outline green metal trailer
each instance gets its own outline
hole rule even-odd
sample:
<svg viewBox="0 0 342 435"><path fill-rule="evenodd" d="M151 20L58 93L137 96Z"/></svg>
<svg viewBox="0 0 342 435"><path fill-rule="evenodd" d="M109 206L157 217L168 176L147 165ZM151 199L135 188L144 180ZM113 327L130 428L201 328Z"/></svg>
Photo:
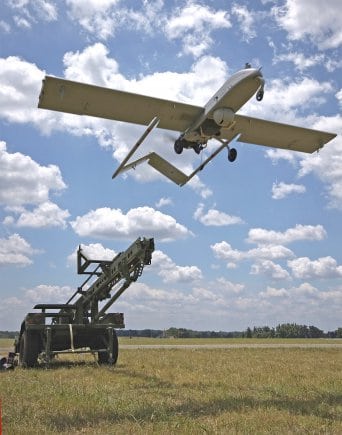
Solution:
<svg viewBox="0 0 342 435"><path fill-rule="evenodd" d="M125 328L123 313L107 313L107 311L129 286L141 276L145 265L151 264L151 260L154 249L154 239L138 238L126 251L119 253L112 261L88 259L79 246L77 253L77 264L78 274L88 275L84 282L65 304L38 304L33 307L41 312L28 313L21 325L19 337L15 341L15 351L19 356L19 364L24 367L32 367L37 364L38 358L48 362L58 353L79 353L88 352L97 353L99 364L115 364L118 357L118 341L115 329Z"/></svg>

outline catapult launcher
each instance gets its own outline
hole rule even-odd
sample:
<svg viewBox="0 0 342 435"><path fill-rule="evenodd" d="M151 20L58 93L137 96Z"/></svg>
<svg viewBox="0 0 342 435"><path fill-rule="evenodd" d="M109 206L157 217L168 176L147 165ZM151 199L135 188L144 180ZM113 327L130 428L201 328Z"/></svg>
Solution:
<svg viewBox="0 0 342 435"><path fill-rule="evenodd" d="M111 261L89 259L82 251L80 246L77 252L77 264L78 274L88 275L86 279L65 304L38 304L33 307L42 312L28 313L21 325L20 333L15 343L15 351L19 356L19 364L25 367L33 367L37 362L39 357L48 363L54 355L61 353L97 352L99 364L115 364L118 357L118 340L114 329L125 328L123 313L107 312L127 288L141 276L145 265L151 264L151 259L154 248L154 239L139 238L125 251L120 253Z"/></svg>

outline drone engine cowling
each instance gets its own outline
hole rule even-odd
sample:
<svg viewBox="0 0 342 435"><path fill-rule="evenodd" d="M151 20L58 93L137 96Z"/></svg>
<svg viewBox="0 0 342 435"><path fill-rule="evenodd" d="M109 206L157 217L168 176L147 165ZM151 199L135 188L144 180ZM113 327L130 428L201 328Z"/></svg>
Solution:
<svg viewBox="0 0 342 435"><path fill-rule="evenodd" d="M233 110L229 108L226 108L222 107L224 108L219 108L214 111L213 114L213 118L217 125L221 127L227 127L233 122L235 114Z"/></svg>

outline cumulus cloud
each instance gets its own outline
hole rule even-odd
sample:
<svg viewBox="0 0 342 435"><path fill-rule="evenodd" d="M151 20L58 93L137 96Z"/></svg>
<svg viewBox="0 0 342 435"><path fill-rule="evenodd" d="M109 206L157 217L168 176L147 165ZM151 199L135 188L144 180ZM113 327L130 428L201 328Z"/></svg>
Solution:
<svg viewBox="0 0 342 435"><path fill-rule="evenodd" d="M342 277L342 266L338 266L336 260L330 256L326 256L328 257L323 257L316 260L311 260L307 257L302 257L291 260L288 261L288 265L291 269L294 277L302 279L325 278L335 278Z"/></svg>
<svg viewBox="0 0 342 435"><path fill-rule="evenodd" d="M236 216L232 216L223 212L221 212L216 209L210 209L206 212L204 212L204 204L200 203L197 208L193 215L194 219L200 221L203 225L208 226L222 226L239 224L243 223L242 219Z"/></svg>
<svg viewBox="0 0 342 435"><path fill-rule="evenodd" d="M41 86L41 82L45 73L34 64L27 62L16 56L10 56L6 58L0 58L0 116L7 121L17 123L23 123L30 122L38 124L44 119L44 115L42 111L38 111L37 106L39 93Z"/></svg>
<svg viewBox="0 0 342 435"><path fill-rule="evenodd" d="M316 107L325 103L328 96L334 92L333 85L327 81L320 81L307 77L303 77L296 79L288 78L267 80L267 96L261 105L255 101L251 100L241 111L261 118L312 128L312 124L307 121L304 114L308 108Z"/></svg>
<svg viewBox="0 0 342 435"><path fill-rule="evenodd" d="M5 21L4 20L0 20L0 32L2 32L6 34L6 33L10 33L11 29L11 26Z"/></svg>
<svg viewBox="0 0 342 435"><path fill-rule="evenodd" d="M95 244L90 244L86 245L81 243L82 254L86 256L88 259L95 260L100 260L109 261L113 260L117 253L113 250L109 248L105 248L102 244L98 243L93 243ZM70 254L67 258L68 265L73 266L77 265L77 256L78 246L71 255Z"/></svg>
<svg viewBox="0 0 342 435"><path fill-rule="evenodd" d="M225 241L214 244L210 246L216 258L228 261L229 268L231 267L231 263L234 263L245 260L266 259L272 260L293 257L294 255L292 251L285 247L280 245L265 245L245 251L233 249L231 245Z"/></svg>
<svg viewBox="0 0 342 435"><path fill-rule="evenodd" d="M322 3L318 0L286 0L285 5L273 7L273 12L278 23L282 27L288 32L289 39L294 40L303 40L306 36L320 49L325 49L338 48L342 43L342 19L341 14L335 12L340 8L340 0L329 0L322 8Z"/></svg>
<svg viewBox="0 0 342 435"><path fill-rule="evenodd" d="M46 201L31 211L24 210L20 212L19 216L16 221L12 216L5 217L4 223L14 225L18 227L44 228L47 227L59 227L66 228L67 224L67 220L70 215L69 211L60 209L57 205L49 201Z"/></svg>
<svg viewBox="0 0 342 435"><path fill-rule="evenodd" d="M297 70L303 72L309 68L318 65L325 63L325 56L322 54L315 54L310 56L303 53L293 52L284 54L276 55L273 60L274 65L279 62L292 62Z"/></svg>
<svg viewBox="0 0 342 435"><path fill-rule="evenodd" d="M297 241L307 240L311 241L324 239L326 236L326 232L322 225L313 226L307 225L297 225L293 228L290 228L283 232L280 232L258 228L253 228L249 230L247 242L257 244L257 247L245 251L241 250L235 249L226 241L222 241L211 245L211 249L214 255L217 259L227 261L227 268L235 268L237 263L244 261L253 261L251 268L251 274L256 275L262 274L276 280L290 279L291 277L288 271L278 264L274 263L275 260L291 259L295 256L293 252L284 245ZM288 260L289 268L292 263ZM292 260L294 265L296 260Z"/></svg>
<svg viewBox="0 0 342 435"><path fill-rule="evenodd" d="M53 1L45 0L27 0L13 1L7 1L7 6L13 10L15 14L13 17L14 21L18 27L25 28L30 28L39 21L43 21L48 22L56 21L58 17L58 11L56 6Z"/></svg>
<svg viewBox="0 0 342 435"><path fill-rule="evenodd" d="M251 243L262 244L288 244L296 241L305 240L312 240L310 241L319 240L323 240L326 236L326 231L322 225L311 226L313 225L305 225L297 224L294 228L290 228L283 232L280 232L272 230L268 230L260 228L254 228L249 231L247 242Z"/></svg>
<svg viewBox="0 0 342 435"><path fill-rule="evenodd" d="M279 265L270 260L263 260L265 261L260 261L253 265L252 264L251 273L253 275L261 275L259 274L265 275L274 280L277 280L290 279L290 275L287 270L286 270Z"/></svg>
<svg viewBox="0 0 342 435"><path fill-rule="evenodd" d="M61 209L48 198L53 193L59 193L67 187L64 182L59 168L55 165L43 166L38 163L28 156L21 153L11 153L7 151L6 142L0 141L0 204L3 204L8 212L14 213L15 217L11 215L5 217L4 223L8 225L14 225L18 227L45 228L43 227L66 227L66 221L70 215L68 211ZM36 205L37 207L31 210L27 210L24 206L29 206Z"/></svg>
<svg viewBox="0 0 342 435"><path fill-rule="evenodd" d="M241 293L245 288L245 285L240 283L235 283L231 281L230 281L223 277L218 277L220 278L217 278L214 284L215 289L221 292L225 293L230 294L230 293L237 294Z"/></svg>
<svg viewBox="0 0 342 435"><path fill-rule="evenodd" d="M158 0L151 2L142 2L139 9L129 8L125 7L125 2L120 2L120 0L108 0L100 1L92 0L85 2L82 0L66 0L67 10L69 16L72 21L76 21L83 29L93 36L103 40L106 40L114 35L117 30L124 27L133 30L138 30L143 31L148 34L152 33L162 26L165 19L163 12L162 14L163 0Z"/></svg>
<svg viewBox="0 0 342 435"><path fill-rule="evenodd" d="M282 199L289 195L295 193L299 194L307 192L306 191L306 189L304 185L292 184L294 183L287 184L283 182L279 182L281 183L273 183L272 190L272 198L275 199Z"/></svg>
<svg viewBox="0 0 342 435"><path fill-rule="evenodd" d="M264 292L260 292L260 296L263 298L280 298L287 297L289 296L289 292L285 289L283 288L279 289L271 287L268 286L266 290Z"/></svg>
<svg viewBox="0 0 342 435"><path fill-rule="evenodd" d="M0 266L10 265L23 266L27 266L33 263L30 257L36 252L27 241L18 234L12 234L6 239L0 239Z"/></svg>
<svg viewBox="0 0 342 435"><path fill-rule="evenodd" d="M325 184L328 201L328 206L331 208L342 209L342 159L341 155L342 147L342 140L341 136L339 136L322 149L318 156L307 156L301 159L300 164L299 176L303 177L311 173L315 175ZM342 116L337 115L335 125L331 125L331 131L340 132L342 131ZM324 119L322 119L322 125L317 125L317 127L327 126L328 122L324 123Z"/></svg>
<svg viewBox="0 0 342 435"><path fill-rule="evenodd" d="M68 286L50 285L42 284L25 290L24 295L25 299L33 304L41 303L45 302L54 303L63 303L71 297L76 290Z"/></svg>
<svg viewBox="0 0 342 435"><path fill-rule="evenodd" d="M256 37L255 22L255 15L250 11L248 9L245 5L234 3L231 12L237 19L240 25L240 29L243 36L243 40L248 42L252 39Z"/></svg>
<svg viewBox="0 0 342 435"><path fill-rule="evenodd" d="M223 10L215 10L209 7L193 2L189 2L185 7L176 9L172 16L168 18L165 27L166 36L170 39L181 39L183 45L182 52L185 54L190 54L196 57L200 56L213 44L213 40L211 34L214 30L231 27L228 13Z"/></svg>
<svg viewBox="0 0 342 435"><path fill-rule="evenodd" d="M130 239L143 236L148 237L154 237L158 240L163 241L169 241L187 237L193 234L184 226L180 224L171 216L160 212L150 207L145 206L131 209L125 215L120 209L102 208L92 210L83 216L78 216L74 221L70 222L72 228L80 237L95 237L103 239Z"/></svg>
<svg viewBox="0 0 342 435"><path fill-rule="evenodd" d="M62 178L60 170L57 166L53 165L45 166L40 165L28 156L20 153L8 153L5 142L0 141L0 203L9 206L15 206L27 204L38 204L48 201L50 192L59 192L66 188L66 186Z"/></svg>
<svg viewBox="0 0 342 435"><path fill-rule="evenodd" d="M66 4L68 8L68 13L71 19L76 21L87 31L91 33L97 34L100 39L106 39L114 34L118 19L114 11L114 7L119 3L119 0L107 0L99 2L100 1L93 0L85 2L81 0L66 0Z"/></svg>
<svg viewBox="0 0 342 435"><path fill-rule="evenodd" d="M175 264L171 259L171 258L161 251L159 250L155 250L152 256L152 262L151 271L157 271L158 275L162 278L165 283L186 282L191 282L196 281L202 279L202 273L200 269L196 266L180 266Z"/></svg>
<svg viewBox="0 0 342 435"><path fill-rule="evenodd" d="M172 205L173 205L173 202L171 198L166 198L162 197L155 205L157 208L161 208L165 206Z"/></svg>

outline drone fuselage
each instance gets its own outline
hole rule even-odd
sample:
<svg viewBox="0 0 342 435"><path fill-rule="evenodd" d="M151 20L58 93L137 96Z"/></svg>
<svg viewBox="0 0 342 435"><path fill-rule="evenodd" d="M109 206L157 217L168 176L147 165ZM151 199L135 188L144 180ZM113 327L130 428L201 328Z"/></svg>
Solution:
<svg viewBox="0 0 342 435"><path fill-rule="evenodd" d="M263 95L264 80L260 69L246 68L233 74L205 105L201 114L196 120L177 140L182 142L184 148L190 148L200 144L205 145L210 138L219 138L221 133L221 128L229 128L234 122L234 114L258 91L257 98L260 101Z"/></svg>

